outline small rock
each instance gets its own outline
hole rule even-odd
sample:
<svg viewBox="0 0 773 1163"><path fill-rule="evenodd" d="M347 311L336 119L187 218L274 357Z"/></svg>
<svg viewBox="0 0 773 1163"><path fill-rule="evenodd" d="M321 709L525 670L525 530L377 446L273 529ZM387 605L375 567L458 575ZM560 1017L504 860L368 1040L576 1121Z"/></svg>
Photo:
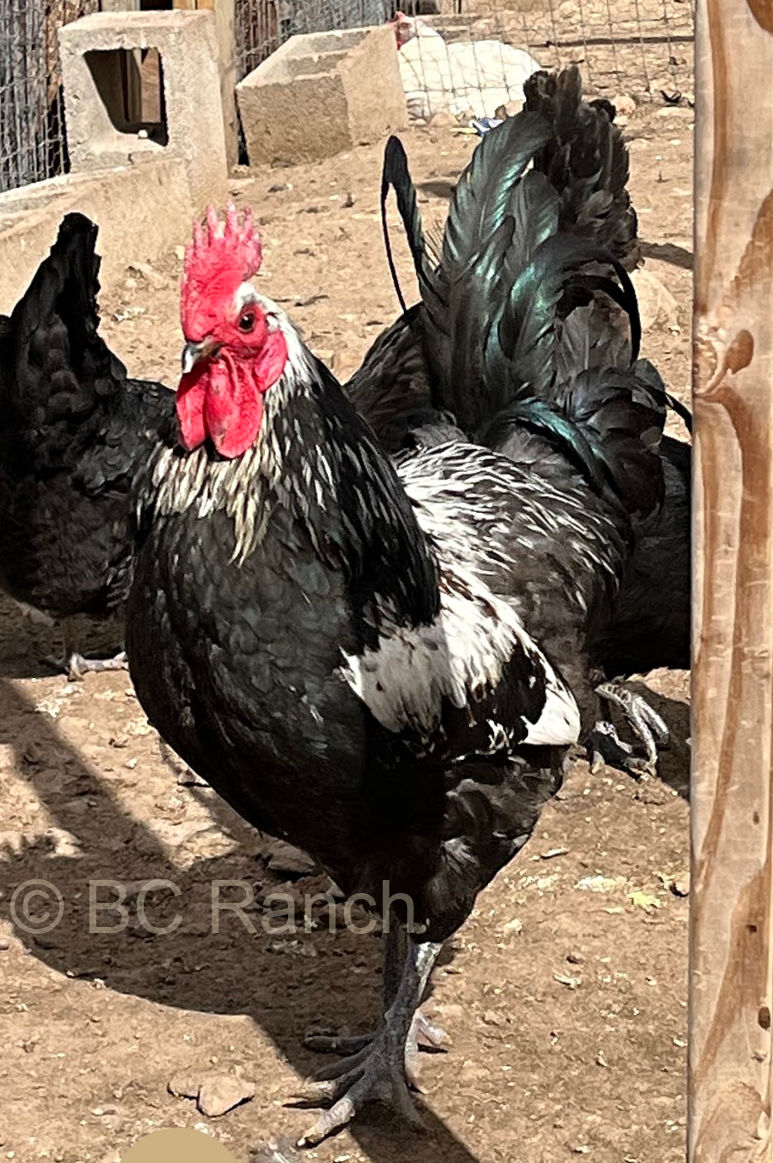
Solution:
<svg viewBox="0 0 773 1163"><path fill-rule="evenodd" d="M149 285L155 289L163 289L167 284L166 278L154 269L150 264L136 262L131 264L129 269L135 274L139 274Z"/></svg>
<svg viewBox="0 0 773 1163"><path fill-rule="evenodd" d="M632 272L631 277L637 296L643 331L679 331L677 301L656 275L649 271L640 269Z"/></svg>
<svg viewBox="0 0 773 1163"><path fill-rule="evenodd" d="M11 946L11 942L9 938L0 937L0 952L4 952L9 950Z"/></svg>
<svg viewBox="0 0 773 1163"><path fill-rule="evenodd" d="M427 123L434 128L456 126L458 123L456 118L449 112L445 110L441 110L434 114Z"/></svg>
<svg viewBox="0 0 773 1163"><path fill-rule="evenodd" d="M583 963L584 959L581 954L575 952L571 952L567 954L566 960L571 964L579 965Z"/></svg>
<svg viewBox="0 0 773 1163"><path fill-rule="evenodd" d="M350 208L354 206L356 200L353 194L349 191L346 195L343 202L343 208Z"/></svg>
<svg viewBox="0 0 773 1163"><path fill-rule="evenodd" d="M628 118L636 111L636 102L630 95L624 94L620 94L611 99L616 111L616 121L619 116Z"/></svg>
<svg viewBox="0 0 773 1163"><path fill-rule="evenodd" d="M308 943L298 941L297 939L279 939L269 943L266 947L266 951L271 953L310 958L316 958L318 954L316 947Z"/></svg>
<svg viewBox="0 0 773 1163"><path fill-rule="evenodd" d="M176 1097L198 1098L201 1082L200 1076L188 1072L180 1072L174 1075L168 1084L168 1089L169 1093Z"/></svg>
<svg viewBox="0 0 773 1163"><path fill-rule="evenodd" d="M553 975L555 981L573 990L582 984L582 979L577 977L555 973Z"/></svg>
<svg viewBox="0 0 773 1163"><path fill-rule="evenodd" d="M138 283L136 279L128 276L124 283L124 290L133 290L138 287Z"/></svg>
<svg viewBox="0 0 773 1163"><path fill-rule="evenodd" d="M581 878L577 883L575 887L582 890L600 893L608 893L613 892L623 887L627 884L626 878L622 876L612 877L606 877L598 874Z"/></svg>
<svg viewBox="0 0 773 1163"><path fill-rule="evenodd" d="M487 1025L498 1026L503 1024L502 1016L494 1011L489 1010L484 1012L482 1019L483 1023Z"/></svg>
<svg viewBox="0 0 773 1163"><path fill-rule="evenodd" d="M541 859L545 860L549 860L569 853L569 848L565 847L556 847L541 853L540 854Z"/></svg>
<svg viewBox="0 0 773 1163"><path fill-rule="evenodd" d="M658 877L666 889L674 895L678 897L685 897L689 896L690 890L690 874L688 869L687 871L672 875L664 873L658 873Z"/></svg>
<svg viewBox="0 0 773 1163"><path fill-rule="evenodd" d="M268 869L282 875L289 875L300 876L307 875L315 871L316 865L313 859L301 850L282 841L277 840L272 842L269 850L270 854L267 865Z"/></svg>
<svg viewBox="0 0 773 1163"><path fill-rule="evenodd" d="M180 771L176 779L177 786L186 787L191 787L208 788L210 784L191 769L185 766L184 770Z"/></svg>
<svg viewBox="0 0 773 1163"><path fill-rule="evenodd" d="M507 934L520 934L523 929L523 921L519 918L513 918L504 925L504 932Z"/></svg>
<svg viewBox="0 0 773 1163"><path fill-rule="evenodd" d="M46 754L44 749L40 744L32 739L25 747L22 754L23 761L32 766L42 765L46 760Z"/></svg>
<svg viewBox="0 0 773 1163"><path fill-rule="evenodd" d="M51 937L42 934L40 935L34 935L33 940L35 945L42 949L49 950L57 949L58 945L57 942Z"/></svg>
<svg viewBox="0 0 773 1163"><path fill-rule="evenodd" d="M271 185L268 189L268 193L275 193L289 191L293 188L291 183L286 182L284 183L278 183Z"/></svg>
<svg viewBox="0 0 773 1163"><path fill-rule="evenodd" d="M255 1084L230 1075L218 1074L209 1074L202 1079L197 1101L197 1106L201 1113L208 1117L219 1117L244 1102L251 1100L255 1094Z"/></svg>
<svg viewBox="0 0 773 1163"><path fill-rule="evenodd" d="M111 317L114 322L121 323L145 314L145 308L140 306L130 306L118 310L113 313Z"/></svg>

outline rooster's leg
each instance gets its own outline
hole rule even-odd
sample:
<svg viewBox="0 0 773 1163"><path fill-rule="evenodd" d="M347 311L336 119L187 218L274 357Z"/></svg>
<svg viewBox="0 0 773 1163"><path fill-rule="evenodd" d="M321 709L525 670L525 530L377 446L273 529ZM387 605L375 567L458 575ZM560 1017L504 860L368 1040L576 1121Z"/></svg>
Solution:
<svg viewBox="0 0 773 1163"><path fill-rule="evenodd" d="M623 758L621 765L646 774L654 774L657 768L658 744L665 745L669 739L669 731L665 722L641 695L636 694L619 682L604 682L596 688L596 693L608 704L613 703L620 708L645 749L646 757L645 761L637 761L631 754L631 749L618 738L614 726L609 722L597 724L595 740L610 741ZM600 755L605 758L605 746L599 746ZM617 756L613 762L621 763Z"/></svg>
<svg viewBox="0 0 773 1163"><path fill-rule="evenodd" d="M327 1073L327 1078L313 1085L302 1097L305 1101L318 1104L333 1103L300 1140L298 1146L310 1146L318 1143L335 1131L348 1124L363 1107L374 1100L386 1103L401 1114L413 1126L419 1128L423 1125L409 1093L409 1084L418 1089L417 1080L410 1067L410 1041L414 1017L441 946L433 943L416 944L411 940L404 962L397 993L385 1017L384 1025L370 1045L340 1062Z"/></svg>
<svg viewBox="0 0 773 1163"><path fill-rule="evenodd" d="M406 954L407 935L404 928L392 917L384 938L383 999L385 1012L389 1010L397 995ZM377 1036L377 1030L359 1035L347 1036L332 1034L308 1034L304 1040L304 1046L314 1052L353 1055L371 1045ZM407 1054L421 1049L438 1050L448 1041L448 1036L444 1030L430 1021L418 1008L414 1015L406 1050Z"/></svg>

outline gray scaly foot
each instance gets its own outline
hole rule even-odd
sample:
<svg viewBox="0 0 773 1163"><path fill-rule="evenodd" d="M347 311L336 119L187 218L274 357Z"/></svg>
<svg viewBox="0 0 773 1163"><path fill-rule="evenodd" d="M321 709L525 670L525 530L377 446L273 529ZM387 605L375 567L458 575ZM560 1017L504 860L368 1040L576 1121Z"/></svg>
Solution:
<svg viewBox="0 0 773 1163"><path fill-rule="evenodd" d="M633 755L631 747L620 740L613 725L607 721L597 724L594 734L594 745L598 746L598 750L594 750L594 761L591 767L595 768L598 755L637 774L654 775L657 769L658 745L665 746L669 740L669 729L661 717L642 696L632 691L621 682L609 681L598 686L595 691L607 704L614 703L622 711L633 731L644 746L647 759L641 760ZM613 750L609 759L608 748L610 744Z"/></svg>
<svg viewBox="0 0 773 1163"><path fill-rule="evenodd" d="M416 1129L423 1129L423 1123L410 1095L409 1086L419 1089L414 1067L416 1046L411 1044L414 1018L432 967L440 950L440 945L429 943L418 945L410 942L395 1000L386 1014L383 1027L371 1042L327 1071L323 1079L313 1084L299 1096L300 1100L311 1105L332 1104L297 1142L299 1147L313 1146L349 1123L362 1108L374 1101L386 1103Z"/></svg>
<svg viewBox="0 0 773 1163"><path fill-rule="evenodd" d="M69 681L80 681L88 673L97 673L109 671L128 670L128 660L124 650L113 658L103 659L88 659L77 652L70 654L66 666Z"/></svg>

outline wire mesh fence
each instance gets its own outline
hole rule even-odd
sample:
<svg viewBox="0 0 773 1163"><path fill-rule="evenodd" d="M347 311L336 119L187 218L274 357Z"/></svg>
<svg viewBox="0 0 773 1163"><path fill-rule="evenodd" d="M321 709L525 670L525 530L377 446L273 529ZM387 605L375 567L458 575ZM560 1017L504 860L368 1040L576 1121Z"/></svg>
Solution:
<svg viewBox="0 0 773 1163"><path fill-rule="evenodd" d="M241 79L254 69L285 41L295 34L314 33L379 24L385 20L386 10L384 0L235 0L236 56L237 80Z"/></svg>
<svg viewBox="0 0 773 1163"><path fill-rule="evenodd" d="M68 169L58 51L57 32L61 25L98 8L98 0L0 0L0 191L8 190L64 172Z"/></svg>
<svg viewBox="0 0 773 1163"><path fill-rule="evenodd" d="M476 41L488 36L525 48L546 68L559 67L574 61L581 65L587 88L610 95L621 92L640 99L664 91L693 92L694 0L466 0L463 14L454 16L461 36Z"/></svg>
<svg viewBox="0 0 773 1163"><path fill-rule="evenodd" d="M399 61L410 108L418 116L431 116L442 109L461 115L493 116L497 105L521 98L524 61L513 50L520 49L543 68L559 67L573 61L580 63L588 90L610 96L623 93L641 100L663 91L670 96L692 91L694 0L439 0L403 0L406 34ZM402 6L397 0L236 0L237 70L239 80L259 64L292 34L381 23ZM410 13L417 11L426 13L416 19Z"/></svg>
<svg viewBox="0 0 773 1163"><path fill-rule="evenodd" d="M498 105L521 97L524 64L515 65L514 51L520 49L541 66L549 68L575 61L581 65L588 90L609 96L624 93L639 99L664 92L670 100L692 91L694 0L402 0L406 12L441 9L413 20L399 58L410 109L421 117L445 109L459 116L494 116ZM60 25L100 8L99 0L0 0L0 192L68 171L57 35ZM379 24L393 16L401 0L235 0L235 52L237 79L242 79L292 35Z"/></svg>

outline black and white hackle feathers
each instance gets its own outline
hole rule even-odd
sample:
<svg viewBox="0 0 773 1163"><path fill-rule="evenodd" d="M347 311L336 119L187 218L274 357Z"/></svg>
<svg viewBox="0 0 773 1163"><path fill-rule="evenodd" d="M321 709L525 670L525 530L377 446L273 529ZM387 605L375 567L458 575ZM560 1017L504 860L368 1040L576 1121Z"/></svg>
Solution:
<svg viewBox="0 0 773 1163"><path fill-rule="evenodd" d="M54 245L10 317L0 318L0 586L15 599L59 619L82 613L99 619L120 610L129 591L133 554L129 523L131 486L137 467L153 446L160 421L173 411L174 395L160 384L132 380L98 334L97 292L99 260L95 253L97 227L81 214L66 215ZM73 672L94 666L75 654L69 661Z"/></svg>
<svg viewBox="0 0 773 1163"><path fill-rule="evenodd" d="M385 155L381 205L394 187L414 261L422 299L379 336L345 390L391 453L438 439L437 432L461 431L465 436L527 463L542 431L560 426L552 404L558 401L573 367L629 369L639 350L638 314L630 310L630 291L610 285L609 275L640 261L635 214L627 189L628 153L608 101L583 102L579 71L573 66L556 75L538 72L525 83L526 108L486 135L457 184L439 254L426 239L404 152L398 140L390 138ZM593 653L600 675L611 679L663 666L689 666L690 578L689 444L666 438L660 446L667 490L663 507L637 525L637 545L610 623L602 629ZM607 252L566 283L545 278L540 263L550 272L564 261L575 262L583 245ZM651 768L656 758L654 738L646 725L642 734ZM594 471L581 442L569 435L568 447ZM645 361L634 366L657 387L660 377ZM524 269L523 258L531 253L537 260ZM385 224L388 259L394 272Z"/></svg>
<svg viewBox="0 0 773 1163"><path fill-rule="evenodd" d="M313 1096L334 1103L302 1140L314 1143L349 1120L365 1102L380 1097L411 1118L405 1071L422 990L440 943L468 916L478 892L528 839L542 805L560 786L566 749L587 731L598 713L589 647L610 615L633 543L632 513L645 517L661 503L663 474L657 448L664 415L657 390L635 370L571 368L555 410L556 420L527 465L458 438L390 461L329 371L306 349L281 308L256 293L252 305L284 336L289 354L282 377L264 394L262 422L255 443L236 459L220 459L209 442L186 454L171 433L138 481L138 556L127 616L127 647L134 686L149 719L176 751L250 822L311 852L347 892L406 894L413 906L398 915L415 925L381 1033ZM588 245L568 237L552 267L535 248L522 248L524 275L554 287L557 302L589 255ZM512 296L510 333L517 342L520 302ZM530 344L542 345L546 333L532 327Z"/></svg>

